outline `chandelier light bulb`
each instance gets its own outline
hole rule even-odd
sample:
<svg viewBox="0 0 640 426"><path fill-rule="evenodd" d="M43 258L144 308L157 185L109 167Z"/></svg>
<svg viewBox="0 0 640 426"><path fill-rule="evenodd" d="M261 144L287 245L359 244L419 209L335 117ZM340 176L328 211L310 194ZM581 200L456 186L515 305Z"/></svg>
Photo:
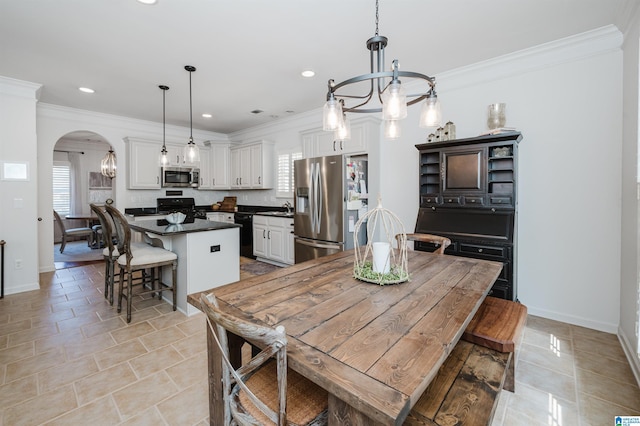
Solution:
<svg viewBox="0 0 640 426"><path fill-rule="evenodd" d="M350 121L347 117L343 115L343 119L341 124L335 131L335 139L340 140L348 140L351 138Z"/></svg>
<svg viewBox="0 0 640 426"><path fill-rule="evenodd" d="M401 130L399 124L399 122L395 120L386 120L385 123L384 134L386 139L395 139L399 138L401 134Z"/></svg>
<svg viewBox="0 0 640 426"><path fill-rule="evenodd" d="M419 125L424 128L427 127L437 127L441 126L442 119L441 108L440 103L435 93L432 93L425 101L422 106L420 120Z"/></svg>
<svg viewBox="0 0 640 426"><path fill-rule="evenodd" d="M406 118L407 114L406 94L399 80L394 80L389 85L383 96L383 110L382 112L384 120L400 120Z"/></svg>
<svg viewBox="0 0 640 426"><path fill-rule="evenodd" d="M328 100L324 106L323 111L323 130L328 131L336 131L341 124L343 115L341 103L332 97Z"/></svg>

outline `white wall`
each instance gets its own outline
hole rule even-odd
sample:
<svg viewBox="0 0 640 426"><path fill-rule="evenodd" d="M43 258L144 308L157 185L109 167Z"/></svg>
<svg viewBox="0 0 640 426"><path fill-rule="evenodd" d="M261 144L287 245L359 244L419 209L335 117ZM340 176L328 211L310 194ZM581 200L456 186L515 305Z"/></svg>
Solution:
<svg viewBox="0 0 640 426"><path fill-rule="evenodd" d="M640 382L640 371L639 342L637 324L640 314L638 305L639 301L638 266L640 262L638 247L640 243L638 231L639 210L637 193L640 189L638 185L638 162L639 90L638 81L640 74L639 64L640 60L639 50L640 46L640 8L635 4L636 9L626 14L629 18L629 28L625 31L623 76L622 80L624 89L623 100L622 201L622 225L620 307L620 321L618 334L629 359L637 380Z"/></svg>
<svg viewBox="0 0 640 426"><path fill-rule="evenodd" d="M37 142L36 131L36 102L40 85L0 77L0 165L4 162L26 162L29 170L29 179L25 181L10 181L0 180L0 240L5 240L5 262L4 267L5 295L39 288L37 247L38 243L37 209L38 199L38 165L36 151ZM22 265L18 268L16 264L17 260Z"/></svg>

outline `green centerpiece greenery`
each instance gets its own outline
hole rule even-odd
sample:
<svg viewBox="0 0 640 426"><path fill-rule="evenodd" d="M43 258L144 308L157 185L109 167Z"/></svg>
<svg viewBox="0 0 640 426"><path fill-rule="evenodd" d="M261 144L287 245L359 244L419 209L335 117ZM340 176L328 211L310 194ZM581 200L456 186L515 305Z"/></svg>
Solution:
<svg viewBox="0 0 640 426"><path fill-rule="evenodd" d="M393 265L388 273L375 272L371 261L365 261L362 265L354 264L354 277L362 281L374 283L381 285L390 284L398 284L409 280L409 273L396 265Z"/></svg>

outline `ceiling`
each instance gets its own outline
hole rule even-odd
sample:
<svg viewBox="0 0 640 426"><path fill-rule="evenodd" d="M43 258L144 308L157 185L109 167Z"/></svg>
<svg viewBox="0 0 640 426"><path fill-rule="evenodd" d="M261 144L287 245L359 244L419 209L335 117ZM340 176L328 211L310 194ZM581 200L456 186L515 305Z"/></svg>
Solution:
<svg viewBox="0 0 640 426"><path fill-rule="evenodd" d="M320 108L324 102L329 77L338 82L369 71L369 53L364 43L375 33L375 0L159 0L155 6L144 5L134 0L0 0L0 75L42 84L40 102L158 122L162 122L162 84L171 87L166 94L167 124L189 126L189 74L183 67L190 64L198 69L192 75L194 128L224 133L245 129L293 114ZM627 5L636 0L379 0L379 33L389 38L386 54L387 67L397 57L402 69L435 76L445 71L607 25L617 24ZM316 76L307 80L299 75L304 68L314 69ZM80 93L79 86L94 88L95 94ZM211 113L213 118L203 119L202 113Z"/></svg>

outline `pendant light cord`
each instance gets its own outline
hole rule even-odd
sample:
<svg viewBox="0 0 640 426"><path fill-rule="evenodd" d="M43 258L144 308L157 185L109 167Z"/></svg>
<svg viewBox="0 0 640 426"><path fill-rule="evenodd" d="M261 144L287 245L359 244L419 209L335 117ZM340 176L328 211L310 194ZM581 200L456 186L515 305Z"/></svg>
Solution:
<svg viewBox="0 0 640 426"><path fill-rule="evenodd" d="M376 0L376 7L375 18L376 16L375 23L376 26L375 33L376 38L379 34L378 26L379 22L379 2L380 1Z"/></svg>
<svg viewBox="0 0 640 426"><path fill-rule="evenodd" d="M163 150L166 150L166 108L165 101L166 89L163 88Z"/></svg>
<svg viewBox="0 0 640 426"><path fill-rule="evenodd" d="M189 75L190 99L190 141L193 141L192 130L192 123L193 119L192 112L192 72L193 71L189 70Z"/></svg>

